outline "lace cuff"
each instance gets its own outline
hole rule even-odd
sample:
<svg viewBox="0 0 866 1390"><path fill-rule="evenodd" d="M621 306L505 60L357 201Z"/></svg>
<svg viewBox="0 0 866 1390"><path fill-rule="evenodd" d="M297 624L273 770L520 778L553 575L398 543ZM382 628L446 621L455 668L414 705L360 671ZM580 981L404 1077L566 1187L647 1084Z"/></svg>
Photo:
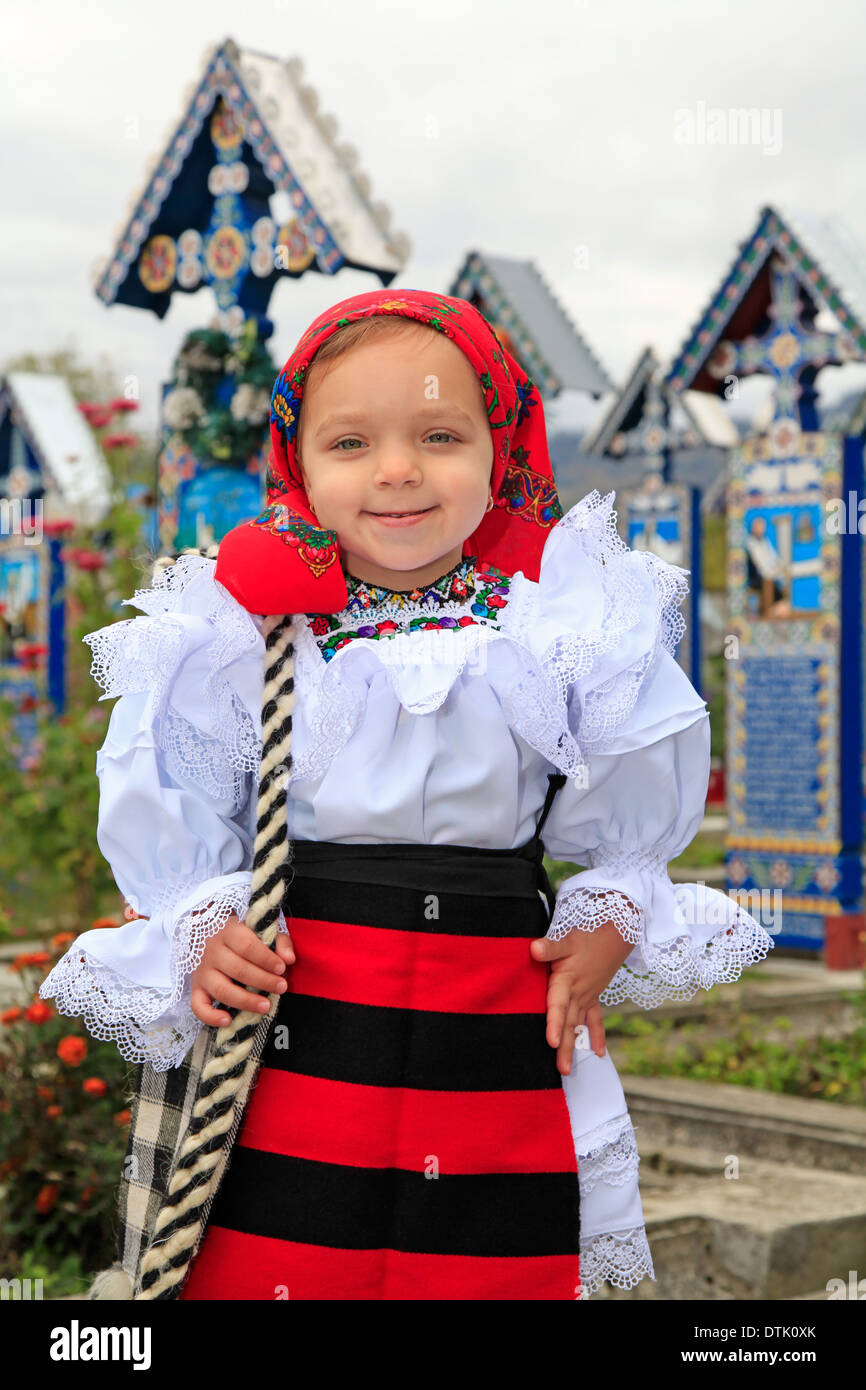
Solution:
<svg viewBox="0 0 866 1390"><path fill-rule="evenodd" d="M120 929L95 929L81 935L47 976L39 991L42 998L53 998L59 1014L81 1015L86 1028L96 1038L115 1042L122 1055L131 1062L150 1062L158 1072L180 1065L204 1025L190 1010L190 976L200 963L208 940L222 929L232 912L244 921L249 903L251 874L232 874L233 883L199 888L196 901L183 900L171 914L142 917ZM137 983L130 971L160 983ZM278 930L289 931L281 912Z"/></svg>
<svg viewBox="0 0 866 1390"><path fill-rule="evenodd" d="M547 936L558 941L574 930L592 931L611 920L634 949L598 998L603 1005L616 1005L628 999L648 1009L669 1001L690 1001L700 989L709 990L714 984L738 980L744 968L763 959L776 944L759 922L724 893L700 883L672 883L663 856L657 851L601 851L589 855L593 867L566 879L560 887Z"/></svg>
<svg viewBox="0 0 866 1390"><path fill-rule="evenodd" d="M587 1300L605 1281L622 1289L631 1288L645 1277L656 1278L644 1223L634 1219L639 1210L638 1174L639 1156L633 1127L629 1114L625 1112L606 1121L578 1139L577 1154L581 1204L580 1283L578 1299ZM618 1219L626 1223L610 1230L610 1223ZM609 1189L620 1189L619 1195Z"/></svg>
<svg viewBox="0 0 866 1390"><path fill-rule="evenodd" d="M645 1227L641 1225L624 1231L606 1233L585 1244L581 1240L580 1251L580 1299L589 1298L605 1281L619 1288L630 1289L647 1276L655 1280L654 1269Z"/></svg>

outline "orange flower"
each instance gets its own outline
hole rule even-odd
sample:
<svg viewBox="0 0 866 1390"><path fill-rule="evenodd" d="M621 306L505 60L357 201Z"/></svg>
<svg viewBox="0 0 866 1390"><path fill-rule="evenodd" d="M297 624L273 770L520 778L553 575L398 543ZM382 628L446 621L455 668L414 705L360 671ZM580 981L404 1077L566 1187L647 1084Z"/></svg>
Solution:
<svg viewBox="0 0 866 1390"><path fill-rule="evenodd" d="M22 1010L17 1007L6 1009L0 1016L0 1023L6 1024L11 1023L19 1019L22 1015Z"/></svg>
<svg viewBox="0 0 866 1390"><path fill-rule="evenodd" d="M28 1021L39 1024L45 1022L52 1017L52 1010L46 1002L41 1000L36 1000L25 1011L24 1016Z"/></svg>
<svg viewBox="0 0 866 1390"><path fill-rule="evenodd" d="M37 1092L40 1098L50 1101L54 1101L54 1092L53 1088L45 1086L37 1086Z"/></svg>
<svg viewBox="0 0 866 1390"><path fill-rule="evenodd" d="M104 1080L97 1077L92 1077L85 1080L82 1085L82 1089L88 1094L96 1096L101 1096L105 1094L108 1088Z"/></svg>
<svg viewBox="0 0 866 1390"><path fill-rule="evenodd" d="M61 1107L55 1104L47 1107L45 1113L48 1118L55 1118L61 1114Z"/></svg>
<svg viewBox="0 0 866 1390"><path fill-rule="evenodd" d="M57 1184L48 1184L43 1186L38 1195L35 1204L37 1211L41 1214L45 1214L51 1211L56 1203L59 1189Z"/></svg>
<svg viewBox="0 0 866 1390"><path fill-rule="evenodd" d="M28 963L32 965L42 965L48 963L50 960L50 953L43 951L39 951L30 954L28 958Z"/></svg>
<svg viewBox="0 0 866 1390"><path fill-rule="evenodd" d="M118 924L114 918L108 917L102 917L94 920L91 924L91 929L117 928Z"/></svg>
<svg viewBox="0 0 866 1390"><path fill-rule="evenodd" d="M61 1040L57 1048L57 1054L60 1060L71 1066L77 1066L83 1061L87 1054L87 1044L84 1039L70 1035Z"/></svg>
<svg viewBox="0 0 866 1390"><path fill-rule="evenodd" d="M70 932L61 932L51 938L51 944L56 950L66 946L75 939L75 934Z"/></svg>
<svg viewBox="0 0 866 1390"><path fill-rule="evenodd" d="M128 1109L124 1109L116 1114L114 1117L114 1123L120 1127L129 1123L131 1118L131 1111Z"/></svg>

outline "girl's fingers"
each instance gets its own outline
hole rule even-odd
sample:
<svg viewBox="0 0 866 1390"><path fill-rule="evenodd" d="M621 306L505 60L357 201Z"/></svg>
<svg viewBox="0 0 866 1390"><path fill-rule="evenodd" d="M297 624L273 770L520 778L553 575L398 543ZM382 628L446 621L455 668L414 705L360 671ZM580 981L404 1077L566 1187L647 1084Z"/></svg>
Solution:
<svg viewBox="0 0 866 1390"><path fill-rule="evenodd" d="M268 972L283 974L285 969L280 956L271 948L264 944L253 930L244 923L236 921L227 928L219 939L219 943L223 948L227 948L245 960ZM225 968L220 964L219 968Z"/></svg>
<svg viewBox="0 0 866 1390"><path fill-rule="evenodd" d="M282 960L288 965L294 963L296 959L294 948L290 936L286 933L278 932L275 941L274 949Z"/></svg>
<svg viewBox="0 0 866 1390"><path fill-rule="evenodd" d="M223 1010L213 1005L209 994L202 986L196 985L191 988L190 1003L193 1014L208 1026L220 1027L230 1023L230 1015Z"/></svg>
<svg viewBox="0 0 866 1390"><path fill-rule="evenodd" d="M601 1004L595 1003L587 1010L586 1019L589 1030L591 1047L599 1056L604 1055L605 1049L605 1034Z"/></svg>
<svg viewBox="0 0 866 1390"><path fill-rule="evenodd" d="M266 997L246 989L218 970L211 970L205 976L202 982L212 999L218 1000L221 1004L246 1011L264 1013L268 1011L270 1003Z"/></svg>
<svg viewBox="0 0 866 1390"><path fill-rule="evenodd" d="M277 971L277 967L282 965L275 953L266 948L270 964L267 970L223 944L215 949L212 959L212 966L231 980L273 993L282 993L288 988L283 971Z"/></svg>
<svg viewBox="0 0 866 1390"><path fill-rule="evenodd" d="M574 1027L581 1022L581 1016L584 1011L579 1006L576 1000L572 999L569 1003L559 1046L557 1050L557 1067L562 1075L568 1075L571 1070L576 1042Z"/></svg>
<svg viewBox="0 0 866 1390"><path fill-rule="evenodd" d="M570 989L568 983L563 975L551 974L548 985L547 1004L547 1024L546 1039L550 1046L558 1047L560 1043L562 1030L564 1024L570 996Z"/></svg>

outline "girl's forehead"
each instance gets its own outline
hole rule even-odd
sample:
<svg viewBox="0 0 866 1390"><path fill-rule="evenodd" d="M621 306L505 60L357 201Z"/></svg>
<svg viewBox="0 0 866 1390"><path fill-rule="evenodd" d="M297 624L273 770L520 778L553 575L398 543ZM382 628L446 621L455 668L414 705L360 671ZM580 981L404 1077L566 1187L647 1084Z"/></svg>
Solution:
<svg viewBox="0 0 866 1390"><path fill-rule="evenodd" d="M373 394L383 383L383 371L391 378L410 378L420 371L426 384L431 380L431 358L437 358L437 371L448 371L448 395L455 395L478 391L485 396L484 379L471 360L456 344L438 334L430 334L435 340L429 346L429 350L420 354L401 352L397 334L379 337L349 346L338 355L320 362L314 357L309 364L304 376L302 398L311 409L314 402L331 394L325 387L329 380L333 380L333 393L342 393L352 386L363 391L371 387ZM376 362L370 350L387 348L384 363L381 354ZM438 349L443 343L448 345L444 355ZM338 370L350 366L352 371Z"/></svg>

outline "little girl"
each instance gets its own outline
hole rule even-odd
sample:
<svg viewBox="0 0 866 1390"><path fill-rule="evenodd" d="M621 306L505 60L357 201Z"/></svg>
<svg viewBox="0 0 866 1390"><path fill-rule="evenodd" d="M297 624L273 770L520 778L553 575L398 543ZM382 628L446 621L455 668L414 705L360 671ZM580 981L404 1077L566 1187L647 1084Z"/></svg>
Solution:
<svg viewBox="0 0 866 1390"><path fill-rule="evenodd" d="M148 614L89 634L96 676L116 703L97 765L101 794L97 840L138 920L79 936L40 991L141 1065L121 1195L119 1261L126 1276L90 1296L201 1299L575 1299L609 1281L625 1289L653 1272L638 1187L638 1154L621 1084L605 1047L600 1005L630 999L649 1007L734 978L773 947L769 935L727 896L694 883L673 887L666 868L700 829L710 768L707 708L675 660L688 573L618 539L612 494L591 493L563 516L552 478L541 402L531 381L471 303L429 292L402 290L355 295L318 318L303 336L273 388L267 510L223 538L216 557L186 553L129 601ZM553 893L542 864L543 853L588 866Z"/></svg>

